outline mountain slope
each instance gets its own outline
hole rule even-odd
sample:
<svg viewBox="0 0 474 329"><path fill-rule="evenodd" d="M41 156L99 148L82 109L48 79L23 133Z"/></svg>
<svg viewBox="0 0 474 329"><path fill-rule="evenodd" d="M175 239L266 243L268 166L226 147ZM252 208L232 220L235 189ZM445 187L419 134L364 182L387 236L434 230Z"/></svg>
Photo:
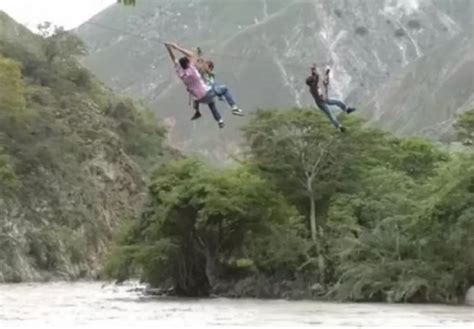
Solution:
<svg viewBox="0 0 474 329"><path fill-rule="evenodd" d="M224 4L219 1L140 1L135 9L112 6L79 28L77 32L86 42L90 51L85 64L118 90L143 97L156 104L161 116L168 118L171 123L174 143L186 150L200 149L196 136L211 150L223 145L214 124L208 120L198 125L189 122L190 111L187 105L187 95L175 77L161 42L175 40L189 47L201 46L215 62L219 80L230 86L243 108L251 111L260 107L280 107L313 105L303 83L309 66L316 61L321 67L329 63L333 70L331 95L344 98L356 105L363 105L379 86L388 81L401 69L441 45L466 32L472 25L471 19L472 1L445 1L423 0L349 1L297 0L228 1ZM229 118L228 138L234 140L238 135L236 131L240 121Z"/></svg>
<svg viewBox="0 0 474 329"><path fill-rule="evenodd" d="M373 98L363 107L369 112L373 122L379 125L402 134L423 134L434 138L442 136L450 132L456 116L460 111L469 109L470 105L474 103L474 38L465 35L461 35L412 63L408 66L388 83L375 92Z"/></svg>
<svg viewBox="0 0 474 329"><path fill-rule="evenodd" d="M48 279L52 277L66 278L95 277L100 269L101 259L106 252L109 240L124 217L133 216L140 208L145 192L145 171L149 164L159 162L167 152L163 144L165 131L147 118L129 101L114 95L90 75L72 56L81 52L81 44L76 37L61 31L46 39L33 34L0 11L0 144L0 282Z"/></svg>

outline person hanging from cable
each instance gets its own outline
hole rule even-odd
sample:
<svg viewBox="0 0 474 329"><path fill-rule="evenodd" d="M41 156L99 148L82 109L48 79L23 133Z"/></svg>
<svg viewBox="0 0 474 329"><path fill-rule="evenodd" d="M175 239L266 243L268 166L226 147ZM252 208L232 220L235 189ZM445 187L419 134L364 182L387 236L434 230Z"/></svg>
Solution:
<svg viewBox="0 0 474 329"><path fill-rule="evenodd" d="M199 71L203 79L210 88L212 88L220 100L225 99L227 103L232 109L232 114L239 116L243 116L244 114L242 110L238 107L230 91L226 85L221 84L217 84L215 80L214 67L214 63L209 60L204 60L201 49L198 46L197 50L198 56L197 62ZM191 120L195 120L201 117L201 114L199 110L199 102L195 101L193 106L195 113Z"/></svg>
<svg viewBox="0 0 474 329"><path fill-rule="evenodd" d="M329 98L328 95L330 72L330 68L326 69L323 84L325 91L323 95L320 91L319 84L320 78L315 65L311 69L311 75L306 79L306 83L309 87L310 92L315 101L316 105L325 113L333 125L341 132L345 132L346 128L339 122L329 107L333 105L339 107L343 111L349 114L355 111L356 109L352 107L347 107L345 103L339 100Z"/></svg>
<svg viewBox="0 0 474 329"><path fill-rule="evenodd" d="M165 46L175 67L177 74L184 84L187 90L195 102L200 103L207 104L215 120L217 121L220 128L224 128L224 122L222 117L216 106L215 99L216 95L215 91L206 84L197 69L193 52L181 47L174 43L165 43ZM177 60L173 50L176 50L186 55Z"/></svg>

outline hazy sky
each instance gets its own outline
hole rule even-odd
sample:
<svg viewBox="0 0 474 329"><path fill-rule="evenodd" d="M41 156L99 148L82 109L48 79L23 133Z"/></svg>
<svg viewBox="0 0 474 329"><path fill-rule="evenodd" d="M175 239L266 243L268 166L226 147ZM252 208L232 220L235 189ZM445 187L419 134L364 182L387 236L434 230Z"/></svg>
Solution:
<svg viewBox="0 0 474 329"><path fill-rule="evenodd" d="M45 21L49 21L56 25L65 27L67 29L74 28L84 21L91 17L102 9L116 2L116 0L0 0L0 10L4 11L19 22L26 25L31 29L35 29L38 24Z"/></svg>

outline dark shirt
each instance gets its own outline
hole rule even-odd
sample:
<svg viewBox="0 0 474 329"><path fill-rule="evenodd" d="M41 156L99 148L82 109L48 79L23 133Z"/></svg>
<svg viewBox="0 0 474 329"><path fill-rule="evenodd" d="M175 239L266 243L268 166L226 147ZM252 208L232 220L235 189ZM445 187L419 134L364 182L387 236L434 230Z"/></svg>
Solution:
<svg viewBox="0 0 474 329"><path fill-rule="evenodd" d="M323 97L319 91L319 75L317 74L313 74L306 79L306 83L309 87L310 92L314 99L316 103L318 103L324 101Z"/></svg>

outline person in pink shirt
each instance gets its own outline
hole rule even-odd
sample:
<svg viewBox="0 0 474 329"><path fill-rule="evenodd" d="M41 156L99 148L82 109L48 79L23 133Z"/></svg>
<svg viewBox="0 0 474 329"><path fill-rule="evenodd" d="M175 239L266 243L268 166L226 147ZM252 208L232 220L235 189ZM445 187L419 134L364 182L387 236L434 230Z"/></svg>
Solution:
<svg viewBox="0 0 474 329"><path fill-rule="evenodd" d="M209 105L208 106L215 120L217 121L220 128L224 128L224 122L218 110L214 99L216 95L213 89L205 83L201 76L195 63L193 62L194 54L190 51L179 46L174 43L164 43L174 64L177 74L184 84L187 90L195 102ZM172 50L174 49L186 55L178 60L177 59Z"/></svg>

